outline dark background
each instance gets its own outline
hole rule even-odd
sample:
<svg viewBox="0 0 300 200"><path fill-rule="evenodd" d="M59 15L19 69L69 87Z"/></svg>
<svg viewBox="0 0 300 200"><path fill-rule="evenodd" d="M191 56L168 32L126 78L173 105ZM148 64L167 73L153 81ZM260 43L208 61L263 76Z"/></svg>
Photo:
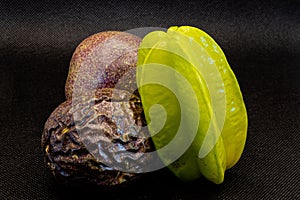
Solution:
<svg viewBox="0 0 300 200"><path fill-rule="evenodd" d="M65 199L69 197L88 197L92 194L96 194L97 199L222 199L300 199L300 133L299 129L300 93L299 89L300 65L300 1L263 2L250 1L246 2L217 1L147 2L129 2L113 1L109 3L98 1L89 2L73 1L42 1L40 3L4 1L0 1L0 8L0 159L0 199ZM163 170L152 175L136 184L117 190L90 190L86 188L74 189L59 185L52 178L43 161L40 139L44 123L54 108L64 101L64 85L67 75L69 61L76 46L89 35L106 30L126 30L134 28L153 26L167 28L173 25L190 25L195 26L209 33L222 47L241 87L248 113L249 121L248 136L244 153L236 166L226 172L225 181L220 185L214 185L204 180L188 183L182 183Z"/></svg>

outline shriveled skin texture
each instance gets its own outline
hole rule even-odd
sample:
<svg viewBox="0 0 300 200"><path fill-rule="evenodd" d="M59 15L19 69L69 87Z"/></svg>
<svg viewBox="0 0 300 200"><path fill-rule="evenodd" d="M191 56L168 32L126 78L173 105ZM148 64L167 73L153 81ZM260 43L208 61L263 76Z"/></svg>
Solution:
<svg viewBox="0 0 300 200"><path fill-rule="evenodd" d="M73 93L73 89L76 88L76 96L80 96L90 90L95 90L98 88L114 88L117 83L122 76L131 69L135 69L137 61L137 53L141 40L138 36L124 32L114 31L105 31L90 36L81 42L75 50L70 62L69 71L65 87L65 94L67 99L71 98ZM118 87L121 89L127 89L127 84L126 86Z"/></svg>
<svg viewBox="0 0 300 200"><path fill-rule="evenodd" d="M129 182L138 178L142 174L124 172L113 169L112 166L116 165L120 166L127 161L129 162L128 169L138 166L137 170L143 168L147 160L151 159L150 154L139 154L142 153L152 151L153 146L148 136L150 135L143 129L136 129L133 131L130 127L136 126L142 127L145 123L142 105L139 97L124 90L115 90L108 88L97 90L93 98L85 95L73 100L69 99L57 107L52 113L45 124L42 136L42 146L45 157L45 161L55 177L63 182L72 183L90 183L96 185L106 186L119 185L123 183ZM111 143L115 144L113 153L109 152L109 146Z"/></svg>

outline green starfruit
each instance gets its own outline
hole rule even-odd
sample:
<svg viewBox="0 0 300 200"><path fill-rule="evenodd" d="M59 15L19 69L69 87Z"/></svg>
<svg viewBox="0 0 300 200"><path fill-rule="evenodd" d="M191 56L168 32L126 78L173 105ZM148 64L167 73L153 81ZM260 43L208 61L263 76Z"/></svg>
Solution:
<svg viewBox="0 0 300 200"><path fill-rule="evenodd" d="M247 116L245 107L238 83L226 60L224 53L214 40L206 33L196 28L188 26L170 27L167 32L157 31L151 32L143 38L138 54L137 82L149 130L156 148L161 159L177 177L185 181L197 179L202 175L209 180L218 184L223 182L225 170L233 166L239 160L244 148L247 130ZM174 145L166 151L159 151L175 139Z"/></svg>

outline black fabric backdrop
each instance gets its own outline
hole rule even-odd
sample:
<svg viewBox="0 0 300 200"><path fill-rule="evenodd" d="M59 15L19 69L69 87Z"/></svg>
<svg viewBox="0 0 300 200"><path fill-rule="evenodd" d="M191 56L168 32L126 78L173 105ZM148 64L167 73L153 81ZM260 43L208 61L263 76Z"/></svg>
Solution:
<svg viewBox="0 0 300 200"><path fill-rule="evenodd" d="M300 147L299 122L300 94L299 89L300 65L300 1L264 2L250 1L246 2L218 1L195 1L169 2L159 1L127 2L115 1L107 2L95 1L91 2L71 1L42 1L35 3L25 2L1 1L0 6L0 128L0 199L65 199L79 197L91 197L92 193L98 199L255 199L300 199ZM214 37L223 49L240 85L248 112L249 122L248 136L244 153L236 166L226 172L225 181L220 185L215 185L203 180L187 183L182 183L165 170L157 172L135 184L116 190L89 189L84 187L74 189L57 184L52 178L43 161L40 139L44 123L54 108L64 101L64 85L67 75L69 61L76 46L89 35L106 30L126 30L134 28L153 26L166 28L172 25L191 25L202 29Z"/></svg>

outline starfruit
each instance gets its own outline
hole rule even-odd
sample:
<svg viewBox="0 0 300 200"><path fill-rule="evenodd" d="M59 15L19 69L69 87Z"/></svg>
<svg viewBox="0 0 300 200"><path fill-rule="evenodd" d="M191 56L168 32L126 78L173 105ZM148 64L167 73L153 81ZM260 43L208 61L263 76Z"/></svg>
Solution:
<svg viewBox="0 0 300 200"><path fill-rule="evenodd" d="M202 175L207 179L217 184L222 183L224 179L225 171L236 164L240 158L244 148L247 134L247 112L239 86L235 76L229 65L223 52L216 42L208 34L197 28L188 26L174 27L169 28L167 32L155 31L148 34L143 39L138 52L137 81L149 131L160 158L176 176L185 181L195 180Z"/></svg>

